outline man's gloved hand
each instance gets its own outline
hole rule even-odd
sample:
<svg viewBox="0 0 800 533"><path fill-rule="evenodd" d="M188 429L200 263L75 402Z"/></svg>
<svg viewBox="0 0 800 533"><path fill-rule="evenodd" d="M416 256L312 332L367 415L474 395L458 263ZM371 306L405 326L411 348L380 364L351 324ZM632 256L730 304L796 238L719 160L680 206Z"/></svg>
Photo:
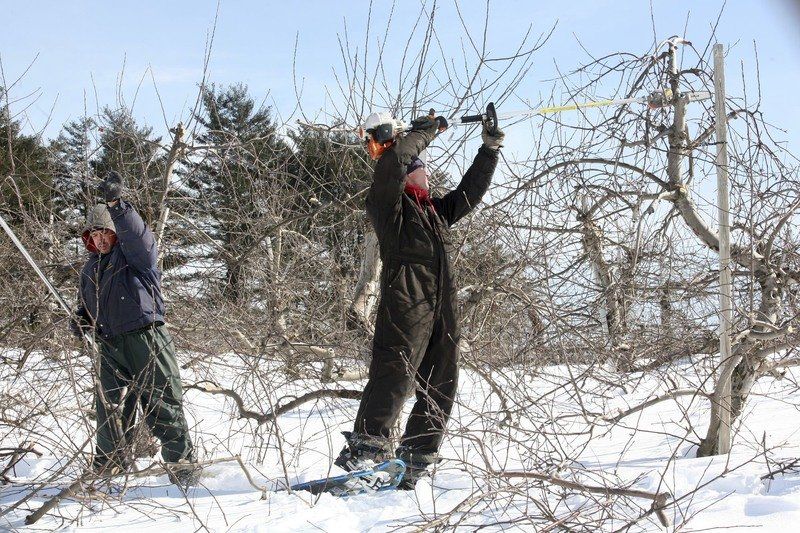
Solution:
<svg viewBox="0 0 800 533"><path fill-rule="evenodd" d="M116 171L109 171L105 178L98 188L99 193L104 199L108 203L112 202L121 198L124 188L124 183L122 178Z"/></svg>
<svg viewBox="0 0 800 533"><path fill-rule="evenodd" d="M408 134L399 136L397 141L393 148L402 165L406 166L411 163L412 159L420 154L436 137L440 133L447 127L447 122L445 118L440 116L436 117L435 110L431 109L427 115L418 118L412 121L409 133L418 132L423 135L416 135Z"/></svg>
<svg viewBox="0 0 800 533"><path fill-rule="evenodd" d="M426 131L431 130L428 132L437 135L447 129L448 123L445 117L441 116L435 116L435 112L432 108L431 111L428 115L412 120L411 125L412 132L418 130Z"/></svg>
<svg viewBox="0 0 800 533"><path fill-rule="evenodd" d="M497 127L494 133L489 133L489 132L485 123L483 127L481 136L483 141L483 145L492 150L496 151L503 146L503 142L505 135L503 131L498 128Z"/></svg>
<svg viewBox="0 0 800 533"><path fill-rule="evenodd" d="M82 314L74 313L70 318L70 322L69 324L70 330L78 339L82 339L83 337L91 334L91 326Z"/></svg>
<svg viewBox="0 0 800 533"><path fill-rule="evenodd" d="M432 128L436 125L435 118L429 115L425 115L417 118L411 121L411 130L414 131L422 130L423 131L428 130Z"/></svg>

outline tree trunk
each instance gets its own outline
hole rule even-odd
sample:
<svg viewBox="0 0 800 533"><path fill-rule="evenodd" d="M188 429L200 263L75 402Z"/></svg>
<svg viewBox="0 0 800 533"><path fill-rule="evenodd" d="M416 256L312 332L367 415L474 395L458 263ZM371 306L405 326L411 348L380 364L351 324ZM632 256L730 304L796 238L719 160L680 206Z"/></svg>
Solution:
<svg viewBox="0 0 800 533"><path fill-rule="evenodd" d="M731 421L738 417L753 385L759 376L758 371L762 361L758 357L758 343L751 343L752 347L743 356L734 369L732 376L731 394ZM780 281L773 272L762 272L760 276L756 274L761 290L761 301L757 315L758 324L778 325L783 293ZM755 325L752 330L761 333L768 333L767 327L760 325Z"/></svg>
<svg viewBox="0 0 800 533"><path fill-rule="evenodd" d="M226 281L223 290L223 296L228 300L232 302L239 302L242 298L242 289L243 265L239 260L226 263Z"/></svg>
<svg viewBox="0 0 800 533"><path fill-rule="evenodd" d="M375 232L371 230L365 234L365 249L360 270L359 278L354 291L353 299L348 312L348 318L352 325L371 335L372 329L370 318L378 299L379 279L381 268L378 241Z"/></svg>
<svg viewBox="0 0 800 533"><path fill-rule="evenodd" d="M664 284L659 291L659 305L660 311L661 329L666 337L669 339L674 339L675 337L673 311L671 303L671 292L668 286Z"/></svg>
<svg viewBox="0 0 800 533"><path fill-rule="evenodd" d="M175 165L182 154L184 145L183 140L185 131L182 123L178 123L174 130L173 142L168 155L164 174L162 195L159 204L160 211L158 221L155 229L155 233L159 250L158 263L160 269L163 264L163 238L169 214L169 209L166 204L170 184Z"/></svg>
<svg viewBox="0 0 800 533"><path fill-rule="evenodd" d="M731 426L741 413L748 395L760 375L759 370L763 356L758 355L761 342L752 336L769 333L769 325L777 324L782 298L782 291L780 281L774 273L760 265L756 270L756 278L760 286L762 295L757 317L757 323L751 328L752 334L733 347L734 360L738 360L731 376ZM717 413L721 407L717 400L721 391L715 390L712 400L711 420L705 438L701 441L697 456L702 457L718 454L718 436L720 429L720 422Z"/></svg>
<svg viewBox="0 0 800 533"><path fill-rule="evenodd" d="M585 204L584 208L578 218L581 224L583 248L591 264L604 301L604 318L610 347L613 349L621 343L620 332L621 317L620 312L618 288L613 279L610 267L603 256L602 230L592 219Z"/></svg>

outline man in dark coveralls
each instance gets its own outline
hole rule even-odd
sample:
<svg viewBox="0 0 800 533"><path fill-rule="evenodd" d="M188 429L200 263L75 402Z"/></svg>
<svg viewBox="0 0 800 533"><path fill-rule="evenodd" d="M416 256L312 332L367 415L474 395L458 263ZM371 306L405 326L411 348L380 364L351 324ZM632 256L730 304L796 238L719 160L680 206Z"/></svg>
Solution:
<svg viewBox="0 0 800 533"><path fill-rule="evenodd" d="M121 176L111 171L99 188L106 202L95 206L89 214L82 238L90 256L81 272L78 307L72 322L73 332L80 336L93 334L99 351L96 366L98 386L96 391L97 443L93 468L100 475L121 473L131 468L130 444L136 413L136 404L140 402L146 423L162 445L162 455L173 482L185 485L194 483L199 473L182 404L182 386L172 340L164 324L164 309L157 258L158 254L154 235L130 203L121 198L124 189Z"/></svg>
<svg viewBox="0 0 800 533"><path fill-rule="evenodd" d="M411 489L437 459L445 427L454 402L457 386L459 346L459 323L450 259L451 242L449 228L466 215L479 203L490 185L504 136L498 129L492 136L484 126L482 146L457 188L440 198L430 196L425 165L418 156L447 125L442 117L424 117L413 122L411 131L403 133L391 115L372 113L364 126L364 139L370 155L377 161L366 203L367 214L377 234L383 267L380 280L381 294L377 317L368 382L365 388L352 433L346 431L347 444L334 463L346 470L356 470L391 457L389 435L406 399L415 389L416 401L395 455L406 462L407 470L400 488Z"/></svg>

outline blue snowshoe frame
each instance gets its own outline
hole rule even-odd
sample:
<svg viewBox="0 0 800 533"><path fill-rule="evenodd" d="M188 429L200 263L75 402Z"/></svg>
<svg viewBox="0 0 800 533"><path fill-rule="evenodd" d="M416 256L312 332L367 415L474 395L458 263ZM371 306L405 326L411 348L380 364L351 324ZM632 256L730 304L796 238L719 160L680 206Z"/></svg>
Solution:
<svg viewBox="0 0 800 533"><path fill-rule="evenodd" d="M406 468L404 461L397 459L392 459L378 464L372 468L349 472L345 474L296 484L290 487L295 491L307 491L315 494L327 493L340 497L348 497L368 493L395 490L402 480L404 476ZM389 480L382 479L378 474L385 472L389 474Z"/></svg>

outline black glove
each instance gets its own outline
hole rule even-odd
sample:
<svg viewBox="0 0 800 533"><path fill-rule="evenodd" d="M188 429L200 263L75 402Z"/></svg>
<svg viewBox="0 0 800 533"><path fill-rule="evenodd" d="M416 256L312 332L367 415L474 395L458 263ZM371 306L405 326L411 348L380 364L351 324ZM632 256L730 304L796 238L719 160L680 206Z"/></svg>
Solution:
<svg viewBox="0 0 800 533"><path fill-rule="evenodd" d="M121 198L124 188L124 183L122 178L116 171L109 171L105 178L98 188L99 194L103 197L106 202L112 202Z"/></svg>
<svg viewBox="0 0 800 533"><path fill-rule="evenodd" d="M411 131L417 131L421 130L424 131L432 129L433 127L437 125L436 119L431 115L426 115L412 120L411 125Z"/></svg>
<svg viewBox="0 0 800 533"><path fill-rule="evenodd" d="M437 135L445 130L449 126L445 117L441 116L435 116L435 110L431 109L428 115L412 120L411 125L411 130L414 131L420 130L424 131L433 130L429 132Z"/></svg>
<svg viewBox="0 0 800 533"><path fill-rule="evenodd" d="M442 117L436 117L435 112L432 108L428 114L411 121L410 132L417 131L424 135L404 135L400 137L394 147L394 151L403 165L407 165L411 162L413 158L418 156L439 133L445 129L442 126L446 127L446 120Z"/></svg>
<svg viewBox="0 0 800 533"><path fill-rule="evenodd" d="M91 330L92 328L88 321L82 313L77 312L71 316L69 326L72 333L79 339L80 339L91 334Z"/></svg>
<svg viewBox="0 0 800 533"><path fill-rule="evenodd" d="M481 136L484 144L488 149L496 151L503 146L503 142L505 135L503 131L498 128L497 127L493 133L489 133L486 124L484 123Z"/></svg>

